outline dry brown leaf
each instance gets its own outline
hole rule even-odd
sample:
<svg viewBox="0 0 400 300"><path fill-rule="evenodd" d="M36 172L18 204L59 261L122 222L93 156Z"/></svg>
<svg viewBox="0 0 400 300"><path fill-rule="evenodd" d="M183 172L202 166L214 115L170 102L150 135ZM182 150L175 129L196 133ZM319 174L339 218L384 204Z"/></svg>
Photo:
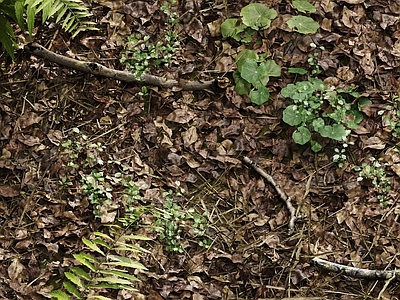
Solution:
<svg viewBox="0 0 400 300"><path fill-rule="evenodd" d="M25 266L21 264L20 260L18 258L14 258L16 259L13 259L7 270L8 275L11 280L15 282L22 282L25 278L26 274L26 270Z"/></svg>
<svg viewBox="0 0 400 300"><path fill-rule="evenodd" d="M58 130L56 130L50 129L48 133L47 132L47 137L50 141L52 143L57 146L59 146L63 138L64 138L62 132Z"/></svg>
<svg viewBox="0 0 400 300"><path fill-rule="evenodd" d="M192 120L195 116L195 114L187 109L176 109L176 110L170 113L166 118L166 120L177 123L184 124L185 124Z"/></svg>
<svg viewBox="0 0 400 300"><path fill-rule="evenodd" d="M198 136L196 127L192 126L193 127L188 127L190 128L186 131L182 133L182 136L185 148L186 147L188 147L194 143L198 140Z"/></svg>
<svg viewBox="0 0 400 300"><path fill-rule="evenodd" d="M18 195L20 194L19 190L16 189L9 186L1 185L0 186L0 196L8 198L13 197L19 196Z"/></svg>
<svg viewBox="0 0 400 300"><path fill-rule="evenodd" d="M31 147L36 145L40 145L40 139L31 135L19 133L16 136L17 140L26 145Z"/></svg>
<svg viewBox="0 0 400 300"><path fill-rule="evenodd" d="M36 113L32 112L27 112L17 119L16 126L17 128L24 129L30 126L39 122L44 118L39 116Z"/></svg>
<svg viewBox="0 0 400 300"><path fill-rule="evenodd" d="M368 149L366 148L374 149L378 149L380 150L385 148L386 144L384 141L383 141L378 137L372 137L368 138L360 137L363 143L363 148L361 149Z"/></svg>

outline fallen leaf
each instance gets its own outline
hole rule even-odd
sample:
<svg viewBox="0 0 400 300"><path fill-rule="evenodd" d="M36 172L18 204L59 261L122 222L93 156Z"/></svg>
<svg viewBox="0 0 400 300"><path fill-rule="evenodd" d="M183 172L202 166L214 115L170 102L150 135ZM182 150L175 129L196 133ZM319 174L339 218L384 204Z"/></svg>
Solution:
<svg viewBox="0 0 400 300"><path fill-rule="evenodd" d="M9 186L1 185L0 188L0 196L5 197L15 197L19 195L20 193L19 191Z"/></svg>
<svg viewBox="0 0 400 300"><path fill-rule="evenodd" d="M170 113L166 118L166 120L177 123L183 124L187 123L192 120L195 116L195 114L187 109L176 109L176 110Z"/></svg>
<svg viewBox="0 0 400 300"><path fill-rule="evenodd" d="M36 113L32 112L27 112L17 119L16 123L16 127L22 129L26 128L41 121L44 118L39 116Z"/></svg>

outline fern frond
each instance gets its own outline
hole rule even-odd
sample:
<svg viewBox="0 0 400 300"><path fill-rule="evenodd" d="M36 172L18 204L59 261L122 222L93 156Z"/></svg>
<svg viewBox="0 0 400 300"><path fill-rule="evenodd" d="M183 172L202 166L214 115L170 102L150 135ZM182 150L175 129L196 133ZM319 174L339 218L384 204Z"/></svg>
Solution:
<svg viewBox="0 0 400 300"><path fill-rule="evenodd" d="M94 27L95 23L84 20L92 15L81 0L25 0L28 28L29 33L32 34L35 17L38 13L42 13L42 24L51 17L56 17L55 23L61 23L61 27L67 32L73 33L73 38L80 32L84 30L99 30Z"/></svg>
<svg viewBox="0 0 400 300"><path fill-rule="evenodd" d="M14 54L15 38L13 30L10 24L6 18L2 15L0 13L0 28L4 29L0 31L0 42L11 57L14 61Z"/></svg>

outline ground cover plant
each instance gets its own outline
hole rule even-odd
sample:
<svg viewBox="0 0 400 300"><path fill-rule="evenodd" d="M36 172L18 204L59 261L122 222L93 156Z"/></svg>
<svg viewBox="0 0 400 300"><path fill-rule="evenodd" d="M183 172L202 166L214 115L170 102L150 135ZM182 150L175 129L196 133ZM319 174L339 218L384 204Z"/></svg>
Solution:
<svg viewBox="0 0 400 300"><path fill-rule="evenodd" d="M0 2L0 22L8 21L6 35L19 46L12 49L3 38L0 53L0 252L3 262L0 267L0 298L9 299L232 299L396 299L400 297L399 283L394 280L375 280L351 277L324 270L314 262L323 260L343 266L375 270L396 270L399 239L398 196L400 170L399 139L399 80L398 39L400 5L395 1L315 1L293 0L260 2L254 1L112 1L98 0L77 2L88 15L80 21L95 22L97 30L70 31L38 1L5 1ZM172 88L114 80L76 70L73 59L131 74L146 72L158 79L177 82ZM67 66L21 49L31 39L74 63ZM34 19L14 20L15 5L23 9L22 18L28 17L27 9L34 6L39 13ZM296 219L288 208L288 200L294 208Z"/></svg>

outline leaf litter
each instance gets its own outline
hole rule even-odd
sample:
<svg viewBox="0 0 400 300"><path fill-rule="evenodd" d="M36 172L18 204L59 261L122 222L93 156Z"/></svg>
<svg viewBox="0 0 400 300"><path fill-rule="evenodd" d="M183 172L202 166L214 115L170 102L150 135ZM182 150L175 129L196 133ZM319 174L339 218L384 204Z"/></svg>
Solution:
<svg viewBox="0 0 400 300"><path fill-rule="evenodd" d="M151 229L155 218L148 212L143 214L139 232L155 239L143 247L153 252L143 254L141 261L149 270L140 272L139 293L112 295L117 299L243 299L313 297L327 297L331 299L366 299L380 295L385 283L336 276L311 265L311 258L316 256L334 262L355 267L384 270L398 267L399 234L397 193L399 186L399 159L387 120L379 112L392 103L392 95L398 88L399 49L398 36L400 5L395 1L314 1L315 16L323 29L308 37L299 35L286 26L287 19L295 14L289 1L269 1L279 15L264 32L265 42L254 46L258 51L273 54L280 67L306 67L311 42L324 46L326 50L319 50L319 61L328 82L339 87L356 87L374 103L361 109L367 116L352 135L351 161L358 165L375 155L388 164L388 175L392 184L390 205L384 208L380 205L370 181L357 181L358 174L351 168L338 169L325 153L315 154L292 143L290 129L281 121L282 111L288 104L278 96L279 90L294 80L290 77L270 78L271 101L261 107L253 106L247 97L237 95L231 86L219 93L174 91L151 88L147 97L136 95L141 90L134 86L75 72L34 57L7 64L0 85L2 92L0 103L0 198L1 225L0 253L4 262L1 268L0 295L4 299L48 298L54 276L58 278L73 265L72 254L84 249L80 240L116 217L123 202L120 197L124 188L114 175L120 171L142 185L142 204L161 208L165 202L163 191L186 191L175 201L184 208L194 207L198 213L207 212L209 225L207 235L212 241L208 251L187 239L183 255L165 251L162 243ZM152 74L180 80L180 76L202 80L214 80L213 69L220 74L234 71L233 56L239 50L222 39L218 28L222 18L238 17L241 10L249 1L215 1L197 0L171 7L182 18L177 26L182 45L171 66L152 69ZM98 17L101 36L88 33L70 42L67 36L50 29L41 32L38 42L44 44L55 37L52 47L58 53L85 60L98 59L109 68L123 69L118 60L127 36L134 32L149 36L166 29L159 2L97 1L93 14ZM111 179L113 202L102 219L94 218L91 206L82 190L81 176L93 167ZM294 235L287 235L288 211L274 189L241 160L245 154L269 173L307 218L297 223ZM383 294L387 297L399 298L400 290L397 282L391 282ZM62 147L70 139L73 148ZM76 170L67 165L70 161L77 164ZM99 142L104 148L91 148Z"/></svg>

